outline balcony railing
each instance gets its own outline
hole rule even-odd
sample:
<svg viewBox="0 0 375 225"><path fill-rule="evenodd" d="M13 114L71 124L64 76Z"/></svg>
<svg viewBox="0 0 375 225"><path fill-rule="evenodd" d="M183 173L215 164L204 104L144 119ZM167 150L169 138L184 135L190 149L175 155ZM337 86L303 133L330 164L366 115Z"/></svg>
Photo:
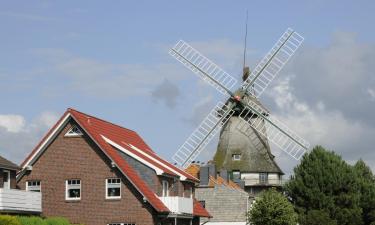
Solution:
<svg viewBox="0 0 375 225"><path fill-rule="evenodd" d="M193 199L191 198L187 198L175 196L170 196L168 197L159 197L160 199L171 212L177 214L192 214L193 212Z"/></svg>
<svg viewBox="0 0 375 225"><path fill-rule="evenodd" d="M35 213L39 213L42 211L41 202L41 194L40 192L36 192L26 191L14 189L0 189L0 211L7 212L12 212Z"/></svg>
<svg viewBox="0 0 375 225"><path fill-rule="evenodd" d="M244 179L245 183L245 186L258 186L262 185L269 186L281 186L282 184L282 180L278 179L272 179L262 180L254 178L255 179L250 178L246 178Z"/></svg>

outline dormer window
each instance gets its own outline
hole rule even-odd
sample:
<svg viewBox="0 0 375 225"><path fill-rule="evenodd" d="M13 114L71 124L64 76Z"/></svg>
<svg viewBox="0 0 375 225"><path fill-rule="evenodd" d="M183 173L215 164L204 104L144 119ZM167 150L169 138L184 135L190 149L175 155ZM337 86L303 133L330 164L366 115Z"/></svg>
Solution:
<svg viewBox="0 0 375 225"><path fill-rule="evenodd" d="M67 137L71 137L82 136L83 134L81 130L76 126L72 126L69 130L65 135Z"/></svg>
<svg viewBox="0 0 375 225"><path fill-rule="evenodd" d="M162 183L162 197L168 197L169 195L169 182L165 180L163 180Z"/></svg>
<svg viewBox="0 0 375 225"><path fill-rule="evenodd" d="M241 160L241 154L234 154L233 153L232 158L233 161L237 161Z"/></svg>

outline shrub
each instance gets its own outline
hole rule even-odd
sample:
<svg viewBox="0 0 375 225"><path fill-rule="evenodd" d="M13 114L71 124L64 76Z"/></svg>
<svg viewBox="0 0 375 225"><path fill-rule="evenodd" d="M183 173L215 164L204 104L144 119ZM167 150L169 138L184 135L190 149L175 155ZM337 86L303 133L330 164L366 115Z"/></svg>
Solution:
<svg viewBox="0 0 375 225"><path fill-rule="evenodd" d="M17 217L18 221L22 224L20 225L47 225L47 223L42 218L34 216L29 217L27 216L19 216Z"/></svg>
<svg viewBox="0 0 375 225"><path fill-rule="evenodd" d="M0 225L21 225L20 223L15 217L6 215L0 215Z"/></svg>
<svg viewBox="0 0 375 225"><path fill-rule="evenodd" d="M70 223L67 219L59 217L53 217L45 219L45 221L47 225L70 225Z"/></svg>

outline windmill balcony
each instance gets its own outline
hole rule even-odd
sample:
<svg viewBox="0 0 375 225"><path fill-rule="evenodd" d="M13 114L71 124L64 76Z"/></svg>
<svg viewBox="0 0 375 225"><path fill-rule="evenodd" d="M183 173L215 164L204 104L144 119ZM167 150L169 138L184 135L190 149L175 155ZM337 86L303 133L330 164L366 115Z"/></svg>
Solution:
<svg viewBox="0 0 375 225"><path fill-rule="evenodd" d="M193 214L193 200L192 198L188 198L176 196L170 196L166 197L159 197L159 198L170 211L175 214Z"/></svg>
<svg viewBox="0 0 375 225"><path fill-rule="evenodd" d="M26 191L14 189L5 189L1 188L0 191L0 212L17 213L33 213L37 214L41 213L42 209L41 202L41 194L40 192L36 192Z"/></svg>

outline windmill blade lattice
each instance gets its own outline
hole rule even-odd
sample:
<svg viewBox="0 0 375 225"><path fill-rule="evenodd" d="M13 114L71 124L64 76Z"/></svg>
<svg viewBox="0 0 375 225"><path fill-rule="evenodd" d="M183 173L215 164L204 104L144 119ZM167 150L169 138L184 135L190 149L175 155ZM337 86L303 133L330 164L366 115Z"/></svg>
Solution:
<svg viewBox="0 0 375 225"><path fill-rule="evenodd" d="M245 133L249 133L248 129L254 128L258 133L262 135L294 158L298 160L302 157L309 147L309 143L305 140L299 136L293 131L275 118L271 116L255 103L250 100L247 105L244 109L239 116L243 121L243 122L239 124L237 128L241 131ZM248 123L251 127L247 126Z"/></svg>
<svg viewBox="0 0 375 225"><path fill-rule="evenodd" d="M184 65L191 70L201 78L213 86L220 92L225 95L231 95L231 90L237 82L237 80L231 76L214 63L204 56L198 51L182 40L180 40L170 51L169 53Z"/></svg>
<svg viewBox="0 0 375 225"><path fill-rule="evenodd" d="M185 168L190 165L193 160L199 155L204 148L212 139L216 134L233 114L235 112L223 103L219 102L210 112L207 117L203 120L199 126L189 137L185 142L179 149L172 158L176 162L179 167Z"/></svg>
<svg viewBox="0 0 375 225"><path fill-rule="evenodd" d="M256 67L242 85L242 88L249 93L259 97L291 57L303 42L304 38L296 32L289 28L285 32L271 49Z"/></svg>

